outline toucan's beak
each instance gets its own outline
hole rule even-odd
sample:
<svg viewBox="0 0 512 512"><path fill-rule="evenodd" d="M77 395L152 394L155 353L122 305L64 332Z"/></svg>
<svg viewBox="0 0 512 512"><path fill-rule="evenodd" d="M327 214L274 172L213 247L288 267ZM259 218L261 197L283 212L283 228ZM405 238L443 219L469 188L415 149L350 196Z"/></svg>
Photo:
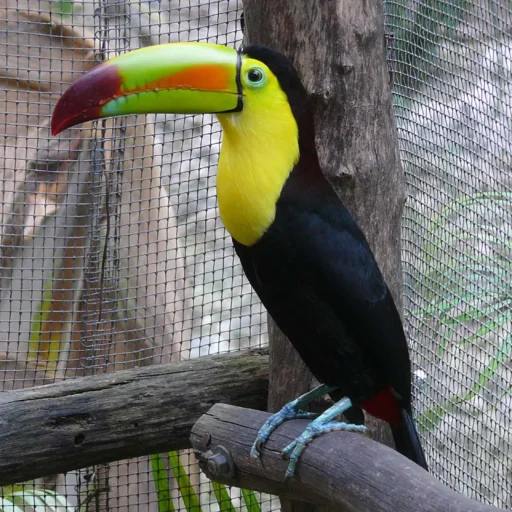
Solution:
<svg viewBox="0 0 512 512"><path fill-rule="evenodd" d="M135 50L110 60L96 67L75 81L64 93L54 109L51 126L53 136L67 128L92 119L132 114L167 113L181 113L185 114L233 112L242 110L242 94L239 76L242 56L235 50L221 45L201 43L171 43Z"/></svg>

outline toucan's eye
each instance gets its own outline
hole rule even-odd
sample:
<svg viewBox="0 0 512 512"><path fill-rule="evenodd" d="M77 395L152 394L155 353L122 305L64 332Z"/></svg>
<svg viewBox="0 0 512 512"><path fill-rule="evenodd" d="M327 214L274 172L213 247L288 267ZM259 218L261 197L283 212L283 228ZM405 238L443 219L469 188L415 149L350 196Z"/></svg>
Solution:
<svg viewBox="0 0 512 512"><path fill-rule="evenodd" d="M250 82L254 83L258 83L262 81L263 79L263 73L261 69L258 68L254 68L248 71L248 78Z"/></svg>
<svg viewBox="0 0 512 512"><path fill-rule="evenodd" d="M251 67L246 73L246 77L247 83L251 86L256 87L260 87L266 84L266 75L263 69L258 67Z"/></svg>

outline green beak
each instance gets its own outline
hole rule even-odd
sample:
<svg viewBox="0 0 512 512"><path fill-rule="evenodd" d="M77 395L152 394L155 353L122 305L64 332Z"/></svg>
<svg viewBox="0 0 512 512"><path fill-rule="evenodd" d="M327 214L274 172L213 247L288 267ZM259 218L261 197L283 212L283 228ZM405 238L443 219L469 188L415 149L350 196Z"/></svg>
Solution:
<svg viewBox="0 0 512 512"><path fill-rule="evenodd" d="M242 94L240 78L241 55L235 50L224 46L204 43L170 43L132 51L101 64L78 79L65 91L54 109L51 126L53 136L67 128L90 120L121 115L159 113L180 113L184 114L236 112L242 110Z"/></svg>

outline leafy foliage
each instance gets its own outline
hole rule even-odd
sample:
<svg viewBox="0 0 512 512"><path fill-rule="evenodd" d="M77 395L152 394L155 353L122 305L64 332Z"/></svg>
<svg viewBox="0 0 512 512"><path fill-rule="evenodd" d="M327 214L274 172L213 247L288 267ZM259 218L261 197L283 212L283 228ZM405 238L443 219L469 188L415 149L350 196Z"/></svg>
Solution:
<svg viewBox="0 0 512 512"><path fill-rule="evenodd" d="M155 454L151 456L153 479L157 491L159 512L173 512L179 508L179 503L174 504L169 484L169 477L174 476L178 489L179 495L185 506L187 512L202 512L201 501L190 480L190 476L180 460L178 451L168 452L167 457L162 454ZM220 512L234 512L239 509L235 505L228 488L222 484L213 481L208 484L211 492L204 493L209 497L213 493L219 508ZM241 489L243 500L248 512L261 512L259 501L254 492L250 490ZM211 503L203 503L203 505L211 506Z"/></svg>
<svg viewBox="0 0 512 512"><path fill-rule="evenodd" d="M31 485L23 484L8 486L0 488L0 512L76 512L74 507L69 504L65 497L47 489L37 489Z"/></svg>

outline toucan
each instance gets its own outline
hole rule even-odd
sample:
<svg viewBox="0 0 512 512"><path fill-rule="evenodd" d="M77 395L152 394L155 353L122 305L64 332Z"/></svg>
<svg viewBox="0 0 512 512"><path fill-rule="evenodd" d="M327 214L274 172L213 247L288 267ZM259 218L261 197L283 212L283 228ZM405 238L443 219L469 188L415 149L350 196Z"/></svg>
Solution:
<svg viewBox="0 0 512 512"><path fill-rule="evenodd" d="M275 428L289 418L311 418L304 432L282 452L289 460L286 478L293 477L301 453L315 437L333 430L365 431L363 410L390 423L397 450L427 470L424 453L412 417L410 355L400 316L365 236L322 172L316 150L314 124L307 93L294 66L288 58L264 46L250 45L237 50L221 45L188 42L164 44L131 51L99 65L82 76L64 92L54 109L51 125L53 134L88 120L131 114L168 113L186 114L211 113L216 115L222 127L223 137L217 173L217 199L221 218L232 239L246 276L271 316L296 349L320 385L289 403L269 418L260 430L251 450L252 456L258 457ZM336 402L318 417L304 410L310 402L327 394ZM337 421L342 412L350 423Z"/></svg>

